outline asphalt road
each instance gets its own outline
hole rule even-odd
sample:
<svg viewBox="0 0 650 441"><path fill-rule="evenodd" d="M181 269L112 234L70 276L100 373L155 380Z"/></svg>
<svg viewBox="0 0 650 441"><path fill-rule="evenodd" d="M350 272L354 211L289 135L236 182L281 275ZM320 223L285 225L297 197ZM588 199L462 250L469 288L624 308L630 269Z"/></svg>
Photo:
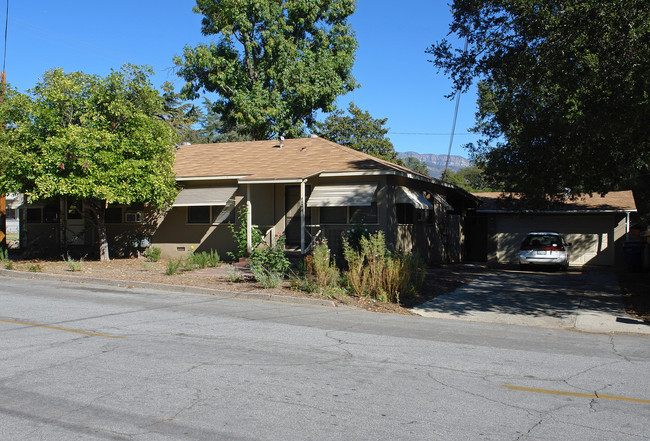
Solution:
<svg viewBox="0 0 650 441"><path fill-rule="evenodd" d="M586 334L569 331L371 313L363 311L211 297L207 296L0 277L0 440L393 440L397 439L468 440L650 440L650 340L649 336Z"/></svg>

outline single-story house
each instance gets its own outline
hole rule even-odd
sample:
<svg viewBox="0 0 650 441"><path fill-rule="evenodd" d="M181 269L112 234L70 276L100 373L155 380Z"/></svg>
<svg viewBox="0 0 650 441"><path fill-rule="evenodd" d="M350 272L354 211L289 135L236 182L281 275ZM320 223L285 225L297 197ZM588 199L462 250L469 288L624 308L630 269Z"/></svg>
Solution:
<svg viewBox="0 0 650 441"><path fill-rule="evenodd" d="M571 266L595 265L610 266L623 264L623 244L630 229L630 214L637 211L632 191L614 191L603 195L587 195L574 199L567 199L562 203L543 209L524 208L517 197L504 198L502 193L474 193L483 203L466 218L467 241L469 249L468 260L505 264L518 263L519 248L526 234L532 231L550 231L562 233L566 241L572 244L569 250Z"/></svg>
<svg viewBox="0 0 650 441"><path fill-rule="evenodd" d="M221 256L236 249L230 227L239 221L238 210L247 207L249 217L247 223L258 227L269 244L274 242L276 235L286 235L286 248L307 252L316 240L326 239L335 253L339 250L341 233L361 223L370 231L383 230L388 240L397 249L415 251L432 263L459 262L463 256L463 216L468 208L477 206L478 200L470 194L454 186L414 172L408 169L318 137L296 139L238 142L181 146L177 152L175 170L180 193L153 235L152 244L162 249L164 256L184 255L192 248L199 251L216 249Z"/></svg>
<svg viewBox="0 0 650 441"><path fill-rule="evenodd" d="M153 213L144 203L128 206L110 205L105 214L111 256L128 255L149 245L160 247L165 257L186 256L191 250L202 251L216 250L223 258L236 247L231 228L240 229L238 211L247 208L246 228L257 227L272 244L277 235L286 235L286 249L307 252L316 240L327 239L335 253L339 251L341 234L360 223L370 231L382 230L394 248L418 253L432 263L460 262L465 254L463 224L466 211L479 205L477 198L453 185L422 175L400 166L317 137L298 139L183 145L176 150L175 174L180 191L167 213ZM94 253L97 240L95 230L81 214L83 207L75 207L76 201L61 199L21 205L21 248L53 253L72 248L84 253Z"/></svg>

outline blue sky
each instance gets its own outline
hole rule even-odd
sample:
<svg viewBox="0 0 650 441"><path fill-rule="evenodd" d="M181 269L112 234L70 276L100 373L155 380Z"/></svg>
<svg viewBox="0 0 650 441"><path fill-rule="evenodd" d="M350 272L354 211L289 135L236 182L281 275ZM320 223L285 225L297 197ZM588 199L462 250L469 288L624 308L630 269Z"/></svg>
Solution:
<svg viewBox="0 0 650 441"><path fill-rule="evenodd" d="M183 47L211 40L200 33L201 16L192 12L194 0L115 0L111 1L45 0L9 0L9 19L6 64L7 81L21 92L33 87L46 70L61 67L67 72L78 71L103 75L127 62L152 66L156 74L152 80L157 87L164 81L173 81L179 91L183 81L174 74L173 56L181 53ZM358 0L357 9L351 20L359 42L354 71L355 78L363 86L338 100L337 105L345 110L350 100L376 118L388 118L389 136L397 151L414 151L421 153L447 154L455 102L443 97L450 91L451 81L443 74L437 74L424 52L427 47L447 35L451 16L446 0L406 0L402 2L383 0ZM476 95L473 89L462 96L452 154L467 156L461 145L477 138L467 133L474 121ZM6 0L0 3L3 18L6 5Z"/></svg>

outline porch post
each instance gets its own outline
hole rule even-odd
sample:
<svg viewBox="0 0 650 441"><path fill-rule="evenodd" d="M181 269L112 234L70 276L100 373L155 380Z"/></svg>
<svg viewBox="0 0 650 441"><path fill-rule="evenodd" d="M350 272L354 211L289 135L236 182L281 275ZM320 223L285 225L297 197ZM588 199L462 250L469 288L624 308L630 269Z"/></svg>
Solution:
<svg viewBox="0 0 650 441"><path fill-rule="evenodd" d="M247 199L246 203L247 209L247 217L246 221L247 223L246 227L247 241L247 249L248 253L252 253L252 212L251 195L251 191L250 184L247 184Z"/></svg>
<svg viewBox="0 0 650 441"><path fill-rule="evenodd" d="M305 211L305 182L304 178L301 182L300 191L300 212L301 230L301 234L300 238L301 242L301 254L305 254L306 251L305 246L305 230L306 226Z"/></svg>

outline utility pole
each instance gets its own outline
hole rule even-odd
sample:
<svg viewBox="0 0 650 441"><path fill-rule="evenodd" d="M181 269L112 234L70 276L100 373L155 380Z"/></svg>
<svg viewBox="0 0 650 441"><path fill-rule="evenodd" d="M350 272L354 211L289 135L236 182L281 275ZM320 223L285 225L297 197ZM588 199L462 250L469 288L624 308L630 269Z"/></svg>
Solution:
<svg viewBox="0 0 650 441"><path fill-rule="evenodd" d="M0 194L0 251L7 251L6 226L6 194ZM4 98L5 91L6 85L6 75L4 71L0 72L0 103L2 103Z"/></svg>

